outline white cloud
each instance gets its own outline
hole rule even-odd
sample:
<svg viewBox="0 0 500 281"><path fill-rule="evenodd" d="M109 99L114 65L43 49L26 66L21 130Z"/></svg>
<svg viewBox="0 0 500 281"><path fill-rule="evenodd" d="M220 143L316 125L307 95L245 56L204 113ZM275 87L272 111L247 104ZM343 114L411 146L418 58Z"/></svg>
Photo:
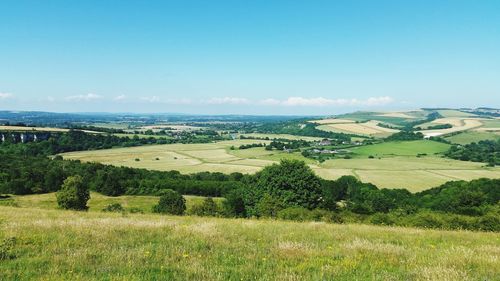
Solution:
<svg viewBox="0 0 500 281"><path fill-rule="evenodd" d="M13 97L13 94L9 93L6 93L0 92L0 100L8 99Z"/></svg>
<svg viewBox="0 0 500 281"><path fill-rule="evenodd" d="M125 95L124 95L119 95L113 98L114 101L122 101L127 98L126 97Z"/></svg>
<svg viewBox="0 0 500 281"><path fill-rule="evenodd" d="M241 104L247 104L251 103L250 100L246 99L247 98L229 97L224 97L222 98L212 98L208 100L205 101L205 103L210 104L220 105L221 104L230 104L234 105Z"/></svg>
<svg viewBox="0 0 500 281"><path fill-rule="evenodd" d="M158 103L162 100L157 96L152 96L150 97L142 97L140 98L143 102L144 101L152 103Z"/></svg>
<svg viewBox="0 0 500 281"><path fill-rule="evenodd" d="M390 97L384 96L386 97L371 97L367 99L363 100L353 99L330 99L322 97L309 98L299 97L290 97L284 100L270 99L265 99L260 101L260 104L267 105L297 106L309 106L313 107L336 106L377 106L391 104L394 100Z"/></svg>
<svg viewBox="0 0 500 281"><path fill-rule="evenodd" d="M270 98L262 100L259 103L263 105L280 105L281 103L281 101L276 99Z"/></svg>
<svg viewBox="0 0 500 281"><path fill-rule="evenodd" d="M83 101L87 102L92 101L102 99L102 96L96 94L90 93L89 93L85 95L78 95L66 97L65 100L70 101L76 101L74 102Z"/></svg>

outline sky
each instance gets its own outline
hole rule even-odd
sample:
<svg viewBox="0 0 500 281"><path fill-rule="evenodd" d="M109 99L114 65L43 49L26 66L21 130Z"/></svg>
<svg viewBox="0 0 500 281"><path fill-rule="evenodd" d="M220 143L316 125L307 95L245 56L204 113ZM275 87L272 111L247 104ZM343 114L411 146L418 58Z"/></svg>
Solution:
<svg viewBox="0 0 500 281"><path fill-rule="evenodd" d="M208 1L172 0L124 1L50 1L0 0L0 110L33 110L63 112L123 112L154 113L304 115L337 114L356 110L391 111L430 107L500 107L500 1L434 1L364 1L360 0L262 1L256 0Z"/></svg>

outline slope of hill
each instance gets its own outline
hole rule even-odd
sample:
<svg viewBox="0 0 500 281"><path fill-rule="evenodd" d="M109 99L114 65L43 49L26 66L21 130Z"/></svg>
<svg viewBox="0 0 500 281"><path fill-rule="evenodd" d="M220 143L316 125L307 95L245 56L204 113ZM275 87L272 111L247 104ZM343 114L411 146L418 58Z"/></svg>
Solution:
<svg viewBox="0 0 500 281"><path fill-rule="evenodd" d="M107 280L182 280L458 280L495 280L500 274L498 263L500 248L498 233L479 233L463 231L443 231L347 224L341 225L318 222L301 223L283 221L228 219L131 214L126 216L120 214L0 207L0 240L2 244L0 256L0 280L101 280L105 275Z"/></svg>

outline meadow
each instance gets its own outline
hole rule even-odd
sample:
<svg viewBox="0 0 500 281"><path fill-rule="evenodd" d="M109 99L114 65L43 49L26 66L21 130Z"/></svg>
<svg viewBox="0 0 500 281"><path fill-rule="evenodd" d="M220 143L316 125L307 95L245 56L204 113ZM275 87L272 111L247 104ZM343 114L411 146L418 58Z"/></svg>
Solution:
<svg viewBox="0 0 500 281"><path fill-rule="evenodd" d="M498 263L500 252L500 236L496 233L484 233L464 231L447 231L351 224L329 224L321 222L290 222L286 221L167 216L148 214L126 214L35 209L0 206L0 241L5 241L2 250L10 256L0 261L0 280L7 280L495 280L500 274Z"/></svg>
<svg viewBox="0 0 500 281"><path fill-rule="evenodd" d="M90 199L87 205L89 207L88 211L93 212L100 212L106 207L111 204L120 204L127 210L134 209L143 213L152 213L152 207L158 203L159 197L155 196L132 196L124 195L116 197L106 196L96 192L91 192ZM57 209L56 193L47 193L43 194L25 195L19 196L13 195L10 199L0 200L0 205L9 205L23 208L42 209L52 210ZM187 211L189 212L192 206L202 203L205 197L189 195L182 195L186 200ZM216 203L221 204L223 198L213 198Z"/></svg>
<svg viewBox="0 0 500 281"><path fill-rule="evenodd" d="M299 152L289 153L278 151L268 151L263 148L238 149L239 145L253 143L264 143L268 141L254 140L234 140L214 143L200 144L178 144L158 145L90 151L71 152L62 154L63 158L85 161L98 162L115 165L166 171L171 170L177 170L183 173L192 173L206 171L229 173L233 172L254 173L260 170L265 166L275 163L282 159L295 159L305 161L320 176L326 179L335 179L344 175L353 175L366 182L371 182L381 188L405 188L414 192L437 186L451 180L469 180L483 177L494 178L500 178L500 168L487 168L484 164L447 159L435 154L446 151L449 145L437 142L424 140L418 141L384 143L373 145L353 148L353 159L333 159L320 163L316 161L302 156ZM416 156L424 153L428 156ZM373 159L368 158L373 155Z"/></svg>

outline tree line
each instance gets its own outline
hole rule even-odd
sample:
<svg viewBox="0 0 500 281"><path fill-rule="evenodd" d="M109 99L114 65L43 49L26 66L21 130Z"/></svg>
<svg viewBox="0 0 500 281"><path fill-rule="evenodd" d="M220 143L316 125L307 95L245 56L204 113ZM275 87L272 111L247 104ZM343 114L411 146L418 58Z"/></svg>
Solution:
<svg viewBox="0 0 500 281"><path fill-rule="evenodd" d="M61 206L72 206L69 201L80 196L85 199L89 190L112 196L127 194L156 195L178 198L173 193L225 198L221 206L215 206L208 200L199 206L195 214L202 215L214 215L230 217L266 217L297 220L323 220L333 222L364 222L381 224L425 227L500 231L500 179L481 179L468 182L460 181L447 183L438 187L414 194L405 189L380 189L369 183L364 183L351 176L345 176L334 181L321 179L303 161L285 160L267 167L254 175L212 173L206 172L188 175L183 175L176 171L157 171L64 160L58 156L50 158L43 146L30 146L30 144L17 144L16 146L39 148L31 154L17 148L12 150L12 145L0 146L0 193L15 194L28 194L60 191L58 198ZM169 206L159 206L155 210L161 213L169 213ZM159 204L168 204L169 200L164 199ZM178 200L174 203L182 207ZM80 202L77 206L84 206Z"/></svg>

